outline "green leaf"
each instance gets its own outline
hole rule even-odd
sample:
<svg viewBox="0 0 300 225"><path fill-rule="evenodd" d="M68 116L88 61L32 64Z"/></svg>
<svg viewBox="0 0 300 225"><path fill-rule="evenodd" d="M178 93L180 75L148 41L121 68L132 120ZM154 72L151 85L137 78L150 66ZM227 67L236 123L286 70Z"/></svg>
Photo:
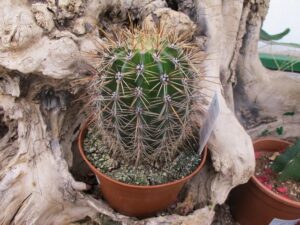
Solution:
<svg viewBox="0 0 300 225"><path fill-rule="evenodd" d="M283 38L285 36L291 31L289 30L291 29L287 28L282 32L277 34L271 35L267 33L267 32L262 29L261 28L260 34L260 38L261 40L270 41L279 40Z"/></svg>
<svg viewBox="0 0 300 225"><path fill-rule="evenodd" d="M276 131L278 135L282 135L283 133L283 127L282 126L277 128L276 127Z"/></svg>
<svg viewBox="0 0 300 225"><path fill-rule="evenodd" d="M282 115L287 116L294 116L295 114L295 112L286 112Z"/></svg>
<svg viewBox="0 0 300 225"><path fill-rule="evenodd" d="M278 156L277 156L272 165L272 170L278 173L279 172L283 171L290 161L294 158L299 154L300 154L300 139L298 139L295 145L292 146L288 148L282 153Z"/></svg>

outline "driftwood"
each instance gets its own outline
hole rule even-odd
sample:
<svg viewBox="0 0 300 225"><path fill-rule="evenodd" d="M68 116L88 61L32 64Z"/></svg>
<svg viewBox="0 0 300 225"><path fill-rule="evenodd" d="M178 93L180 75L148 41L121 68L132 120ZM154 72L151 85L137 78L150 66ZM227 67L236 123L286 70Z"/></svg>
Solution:
<svg viewBox="0 0 300 225"><path fill-rule="evenodd" d="M260 28L268 9L268 0L145 0L75 0L0 0L0 7L0 202L0 224L130 224L212 224L215 205L224 203L230 190L237 185L246 182L254 171L254 155L248 130L252 137L256 137L265 129L273 130L284 123L284 137L300 136L300 78L291 73L268 71L259 62L257 48ZM87 60L85 52L95 51L94 40L102 41L103 37L99 34L99 28L109 30L111 26L120 26L128 21L128 12L132 19L140 24L150 24L159 21L164 22L168 29L194 34L199 45L207 54L204 66L208 82L204 84L210 97L216 91L220 102L220 113L209 141L209 146L211 159L201 173L187 185L185 194L175 210L166 215L162 214L157 217L139 220L118 214L108 207L104 201L87 191L92 187L80 178L86 168L82 167L75 145L79 127L85 116L81 113L82 103L77 100L84 88L72 84L77 80L90 75L90 65L94 63ZM283 113L292 111L296 114L292 117L284 118Z"/></svg>

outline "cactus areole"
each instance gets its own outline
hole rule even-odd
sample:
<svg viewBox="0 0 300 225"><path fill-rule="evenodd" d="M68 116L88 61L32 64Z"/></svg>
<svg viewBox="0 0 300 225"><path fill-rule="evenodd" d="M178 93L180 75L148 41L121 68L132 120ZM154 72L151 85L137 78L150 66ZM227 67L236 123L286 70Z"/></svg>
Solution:
<svg viewBox="0 0 300 225"><path fill-rule="evenodd" d="M203 54L197 47L175 34L166 34L160 30L150 31L143 29L136 30L125 30L112 37L107 37L109 43L101 44L101 56L98 56L101 62L97 75L90 86L90 91L92 111L95 115L97 127L102 137L104 142L111 151L112 155L121 155L136 165L147 160L165 162L170 161L188 140L193 139L192 135L190 118L193 113L193 103L201 98L200 88L195 88L203 78L201 74L197 69L203 58Z"/></svg>

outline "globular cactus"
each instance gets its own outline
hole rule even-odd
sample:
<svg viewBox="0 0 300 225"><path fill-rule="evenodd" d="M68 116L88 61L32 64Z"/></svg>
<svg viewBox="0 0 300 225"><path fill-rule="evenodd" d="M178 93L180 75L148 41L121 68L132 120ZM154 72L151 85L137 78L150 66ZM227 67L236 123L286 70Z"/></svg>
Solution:
<svg viewBox="0 0 300 225"><path fill-rule="evenodd" d="M296 144L292 146L287 149L281 154L277 156L272 165L272 170L279 174L279 179L284 181L287 180L291 180L300 181L300 138L296 143Z"/></svg>
<svg viewBox="0 0 300 225"><path fill-rule="evenodd" d="M199 65L203 59L203 53L190 43L182 41L183 38L175 34L165 34L162 30L152 31L141 29L120 31L113 37L107 35L107 43L101 45L101 51L103 55L99 56L102 65L98 68L98 75L93 80L89 93L91 97L92 109L96 117L96 125L106 145L111 149L112 155L120 155L137 165L142 161L158 161L163 162L170 161L183 145L192 137L190 116L193 112L193 103L195 99L200 97L199 91L196 87L203 78L199 71Z"/></svg>

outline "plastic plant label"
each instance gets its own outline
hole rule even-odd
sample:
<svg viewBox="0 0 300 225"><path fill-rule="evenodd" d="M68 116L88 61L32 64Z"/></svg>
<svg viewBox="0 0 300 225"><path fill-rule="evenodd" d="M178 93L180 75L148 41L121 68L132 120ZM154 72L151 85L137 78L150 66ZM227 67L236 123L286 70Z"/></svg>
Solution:
<svg viewBox="0 0 300 225"><path fill-rule="evenodd" d="M283 220L275 218L276 219L273 219L269 225L296 225L298 221L299 222L300 222L300 218L295 220Z"/></svg>
<svg viewBox="0 0 300 225"><path fill-rule="evenodd" d="M199 154L201 154L203 150L203 149L207 142L211 134L215 123L220 111L219 102L218 97L216 92L213 97L209 107L207 111L207 116L201 128L200 129L199 148L198 150Z"/></svg>
<svg viewBox="0 0 300 225"><path fill-rule="evenodd" d="M97 176L95 176L98 184L100 185L100 181Z"/></svg>

